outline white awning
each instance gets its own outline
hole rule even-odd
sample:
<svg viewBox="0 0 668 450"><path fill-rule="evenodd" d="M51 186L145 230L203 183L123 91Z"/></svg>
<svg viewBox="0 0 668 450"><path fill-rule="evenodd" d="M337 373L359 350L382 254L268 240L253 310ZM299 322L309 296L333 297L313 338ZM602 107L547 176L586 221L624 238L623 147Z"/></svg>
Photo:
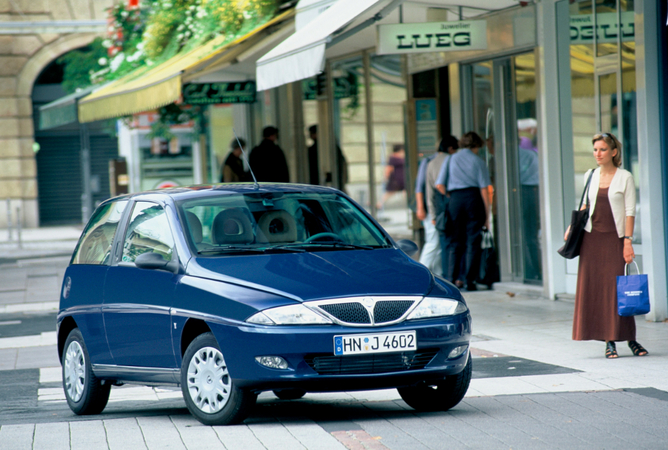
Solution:
<svg viewBox="0 0 668 450"><path fill-rule="evenodd" d="M380 20L401 4L405 0L339 0L325 11L257 61L257 90L261 91L292 82L315 76L324 70L326 48L337 43L358 31ZM355 26L345 29L354 22Z"/></svg>

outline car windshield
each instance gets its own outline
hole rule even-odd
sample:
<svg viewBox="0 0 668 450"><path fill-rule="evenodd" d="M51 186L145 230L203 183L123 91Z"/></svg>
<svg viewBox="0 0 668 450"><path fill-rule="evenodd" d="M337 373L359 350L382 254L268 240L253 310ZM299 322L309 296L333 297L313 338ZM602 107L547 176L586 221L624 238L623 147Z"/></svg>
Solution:
<svg viewBox="0 0 668 450"><path fill-rule="evenodd" d="M382 231L346 198L335 193L309 193L257 192L187 200L179 203L180 215L185 222L190 244L195 252L202 256L215 256L244 253L291 252L370 249L391 247L390 243Z"/></svg>

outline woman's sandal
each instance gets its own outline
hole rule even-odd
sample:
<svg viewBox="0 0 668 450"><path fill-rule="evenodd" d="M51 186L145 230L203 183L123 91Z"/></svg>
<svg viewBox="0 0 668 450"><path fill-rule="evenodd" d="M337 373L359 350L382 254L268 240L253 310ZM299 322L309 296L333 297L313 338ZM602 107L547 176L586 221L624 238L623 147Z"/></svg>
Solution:
<svg viewBox="0 0 668 450"><path fill-rule="evenodd" d="M648 354L647 350L643 347L636 341L628 341L629 348L631 349L634 356L644 356L648 355Z"/></svg>
<svg viewBox="0 0 668 450"><path fill-rule="evenodd" d="M607 341L606 344L606 349L605 354L606 358L610 359L613 358L618 358L618 354L616 350L616 346L614 341Z"/></svg>

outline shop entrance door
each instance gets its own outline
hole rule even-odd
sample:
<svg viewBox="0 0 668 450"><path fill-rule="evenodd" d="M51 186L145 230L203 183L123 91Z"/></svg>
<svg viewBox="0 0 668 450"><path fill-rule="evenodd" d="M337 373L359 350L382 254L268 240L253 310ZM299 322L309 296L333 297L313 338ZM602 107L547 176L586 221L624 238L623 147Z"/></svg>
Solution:
<svg viewBox="0 0 668 450"><path fill-rule="evenodd" d="M494 191L491 223L499 256L499 262L503 280L542 285L540 205L537 135L536 72L534 51L522 54L463 66L462 85L471 87L469 92L464 92L464 117L466 130L475 130L483 139L485 146L479 153L487 162Z"/></svg>

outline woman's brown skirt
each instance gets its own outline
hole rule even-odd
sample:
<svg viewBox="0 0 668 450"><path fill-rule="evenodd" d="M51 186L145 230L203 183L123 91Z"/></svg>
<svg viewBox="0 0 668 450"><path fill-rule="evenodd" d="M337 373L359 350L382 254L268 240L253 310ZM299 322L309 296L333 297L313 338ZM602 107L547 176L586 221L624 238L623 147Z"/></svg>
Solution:
<svg viewBox="0 0 668 450"><path fill-rule="evenodd" d="M623 238L619 238L616 232L598 232L594 229L591 233L585 232L580 253L576 292L573 331L573 340L627 341L636 339L635 317L622 317L618 315L617 308L616 277L624 274L623 244Z"/></svg>

